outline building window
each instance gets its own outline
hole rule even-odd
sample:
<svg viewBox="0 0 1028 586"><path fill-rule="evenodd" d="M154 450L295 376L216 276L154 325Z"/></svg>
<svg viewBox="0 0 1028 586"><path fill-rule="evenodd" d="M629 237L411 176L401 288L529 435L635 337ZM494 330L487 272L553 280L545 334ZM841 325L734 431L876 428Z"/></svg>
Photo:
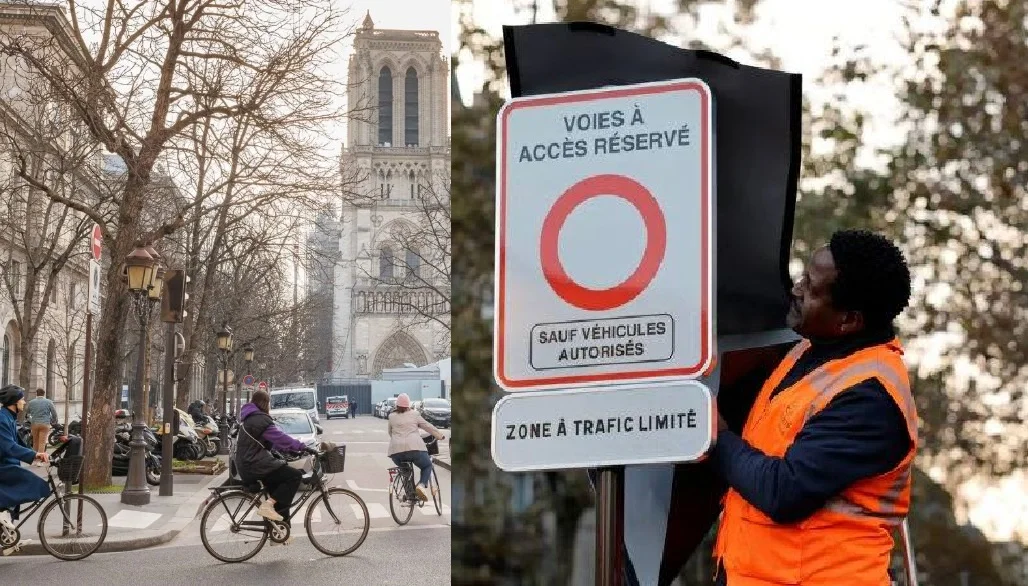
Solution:
<svg viewBox="0 0 1028 586"><path fill-rule="evenodd" d="M3 337L2 355L0 355L0 369L3 369L0 373L0 383L3 387L10 383L11 349L9 336L5 334Z"/></svg>
<svg viewBox="0 0 1028 586"><path fill-rule="evenodd" d="M55 398L54 392L55 386L55 372L56 346L54 341L50 339L47 349L46 366L45 389L47 397L54 401Z"/></svg>
<svg viewBox="0 0 1028 586"><path fill-rule="evenodd" d="M379 98L378 102L379 142L380 146L390 146L392 139L392 109L393 105L392 76L390 69L386 66L381 69L379 77Z"/></svg>
<svg viewBox="0 0 1028 586"><path fill-rule="evenodd" d="M420 257L416 250L406 250L406 262L408 275L412 277L416 277L420 275Z"/></svg>
<svg viewBox="0 0 1028 586"><path fill-rule="evenodd" d="M380 277L384 279L390 279L394 277L394 259L392 251L389 247L383 247L380 252L380 257L379 261L380 265Z"/></svg>
<svg viewBox="0 0 1028 586"><path fill-rule="evenodd" d="M12 261L11 266L11 284L13 293L16 298L21 295L20 283L21 275L21 267L20 263L16 261Z"/></svg>
<svg viewBox="0 0 1028 586"><path fill-rule="evenodd" d="M405 127L405 144L408 146L417 146L419 141L418 124L418 81L417 74L414 68L410 67L407 71L405 78L405 116L404 121Z"/></svg>

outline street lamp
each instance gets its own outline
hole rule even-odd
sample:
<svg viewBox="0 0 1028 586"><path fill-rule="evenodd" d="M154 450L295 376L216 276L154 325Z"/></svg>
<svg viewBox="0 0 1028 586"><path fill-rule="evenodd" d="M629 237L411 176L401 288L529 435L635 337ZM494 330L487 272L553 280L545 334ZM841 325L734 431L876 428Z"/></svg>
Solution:
<svg viewBox="0 0 1028 586"><path fill-rule="evenodd" d="M153 302L159 299L163 270L159 266L160 255L148 245L136 247L125 259L125 275L129 292L133 297L134 305L140 325L139 348L136 383L133 393L132 408L133 421L131 435L129 468L125 486L121 498L121 503L133 505L145 505L150 503L150 491L145 479L145 456L146 444L143 437L145 411L143 387L144 381L144 361L146 348L147 328ZM154 298L155 288L157 292Z"/></svg>
<svg viewBox="0 0 1028 586"><path fill-rule="evenodd" d="M227 368L229 355L232 350L232 329L224 322L222 328L216 335L217 345L222 357L222 374L223 388L219 408L225 414L228 410L228 391L227 387L228 381L228 372ZM221 425L219 431L220 440L219 445L219 455L225 455L229 454L228 441L228 434L229 430L227 425Z"/></svg>
<svg viewBox="0 0 1028 586"><path fill-rule="evenodd" d="M243 350L244 360L246 364L246 374L248 377L251 373L251 366L254 356L254 350L251 342L244 343ZM237 408L238 408L242 400L241 397L237 398ZM241 395L241 386L240 388L240 394Z"/></svg>

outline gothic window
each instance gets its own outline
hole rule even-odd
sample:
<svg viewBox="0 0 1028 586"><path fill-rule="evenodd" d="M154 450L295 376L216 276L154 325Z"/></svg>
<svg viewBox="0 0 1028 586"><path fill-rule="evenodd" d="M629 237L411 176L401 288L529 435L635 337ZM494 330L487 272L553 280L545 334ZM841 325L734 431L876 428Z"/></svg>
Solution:
<svg viewBox="0 0 1028 586"><path fill-rule="evenodd" d="M388 66L384 66L380 71L378 83L379 96L378 105L379 110L378 114L379 120L379 146L387 146L391 144L393 123L392 117L393 97L393 93L392 74Z"/></svg>
<svg viewBox="0 0 1028 586"><path fill-rule="evenodd" d="M364 292L358 292L356 298L356 309L355 307L357 313L363 313L367 311L366 304L366 297Z"/></svg>
<svg viewBox="0 0 1028 586"><path fill-rule="evenodd" d="M408 146L417 146L419 141L418 126L418 81L417 74L414 68L410 67L407 71L405 78L405 144Z"/></svg>
<svg viewBox="0 0 1028 586"><path fill-rule="evenodd" d="M10 383L11 355L11 346L9 336L5 334L3 338L2 356L0 356L0 378L0 383L3 387Z"/></svg>
<svg viewBox="0 0 1028 586"><path fill-rule="evenodd" d="M379 269L381 279L390 279L394 277L394 259L392 250L387 245L380 250Z"/></svg>
<svg viewBox="0 0 1028 586"><path fill-rule="evenodd" d="M420 276L420 256L416 250L410 249L406 251L406 263L408 276L412 277L416 277Z"/></svg>
<svg viewBox="0 0 1028 586"><path fill-rule="evenodd" d="M409 172L410 190L410 197L412 200L415 196L415 189L416 179L414 171Z"/></svg>

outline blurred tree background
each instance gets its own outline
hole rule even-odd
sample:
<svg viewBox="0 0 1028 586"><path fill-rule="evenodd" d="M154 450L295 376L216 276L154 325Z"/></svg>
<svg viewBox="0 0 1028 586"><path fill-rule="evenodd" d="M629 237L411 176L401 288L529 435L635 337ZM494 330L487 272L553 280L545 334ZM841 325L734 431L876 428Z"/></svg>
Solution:
<svg viewBox="0 0 1028 586"><path fill-rule="evenodd" d="M909 58L902 64L876 62L865 47L837 43L824 72L804 79L805 95L814 86L827 98L805 102L803 170L796 213L794 259L801 259L840 227L864 227L889 233L902 243L915 274L915 298L899 324L908 349L921 421L921 442L911 523L923 585L1028 584L1028 531L1024 524L992 542L968 521L967 487L1021 482L1020 497L1004 505L1015 520L1028 518L1028 431L1022 422L1028 415L1026 341L1028 337L1028 96L1028 3L993 0L945 2L913 0L904 4L900 43ZM454 322L454 410L463 434L451 454L460 473L454 490L453 577L454 584L565 584L571 581L577 535L594 499L584 472L505 474L492 465L489 444L491 408L501 395L491 377L495 114L506 95L502 41L474 21L471 0L454 1L460 36L454 71L463 57L486 65L486 78L468 107L454 102L452 125L453 158ZM677 14L658 13L642 3L611 0L522 0L514 3L519 23L554 15L557 19L603 22L684 46L709 48L753 65L784 68L771 50L749 46L746 31L760 16L760 0L677 1ZM889 92L896 101L896 119L885 121L901 138L887 145L874 142L872 113L863 110L852 97L862 92ZM709 584L709 544L697 550L679 578L682 584ZM721 11L716 27L704 26L713 6ZM694 31L713 29L717 34L702 38Z"/></svg>

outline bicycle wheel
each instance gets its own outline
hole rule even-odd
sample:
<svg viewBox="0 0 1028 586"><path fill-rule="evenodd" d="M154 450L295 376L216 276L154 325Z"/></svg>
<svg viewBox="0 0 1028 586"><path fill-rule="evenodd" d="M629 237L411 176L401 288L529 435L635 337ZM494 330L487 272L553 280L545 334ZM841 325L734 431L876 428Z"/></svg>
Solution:
<svg viewBox="0 0 1028 586"><path fill-rule="evenodd" d="M441 489L434 465L432 471L431 484L430 489L435 508L439 516L442 516L442 502Z"/></svg>
<svg viewBox="0 0 1028 586"><path fill-rule="evenodd" d="M312 544L322 553L332 556L344 556L356 550L366 540L370 527L370 517L365 503L358 495L351 491L339 488L331 488L322 493L309 505L305 518L305 527Z"/></svg>
<svg viewBox="0 0 1028 586"><path fill-rule="evenodd" d="M42 510L38 524L38 531L41 543L45 550L56 558L67 561L81 560L96 552L105 540L108 527L106 513L98 502L86 495L69 494L52 501Z"/></svg>
<svg viewBox="0 0 1028 586"><path fill-rule="evenodd" d="M409 522L413 514L413 509L414 505L413 501L408 495L404 485L403 476L402 472L397 475L390 492L389 502L391 514L397 524L402 526Z"/></svg>
<svg viewBox="0 0 1028 586"><path fill-rule="evenodd" d="M224 493L207 506L201 518L200 534L204 547L214 558L227 563L236 563L245 561L256 555L265 544L268 538L268 529L264 519L257 514L257 506L251 506L253 496L241 491Z"/></svg>

